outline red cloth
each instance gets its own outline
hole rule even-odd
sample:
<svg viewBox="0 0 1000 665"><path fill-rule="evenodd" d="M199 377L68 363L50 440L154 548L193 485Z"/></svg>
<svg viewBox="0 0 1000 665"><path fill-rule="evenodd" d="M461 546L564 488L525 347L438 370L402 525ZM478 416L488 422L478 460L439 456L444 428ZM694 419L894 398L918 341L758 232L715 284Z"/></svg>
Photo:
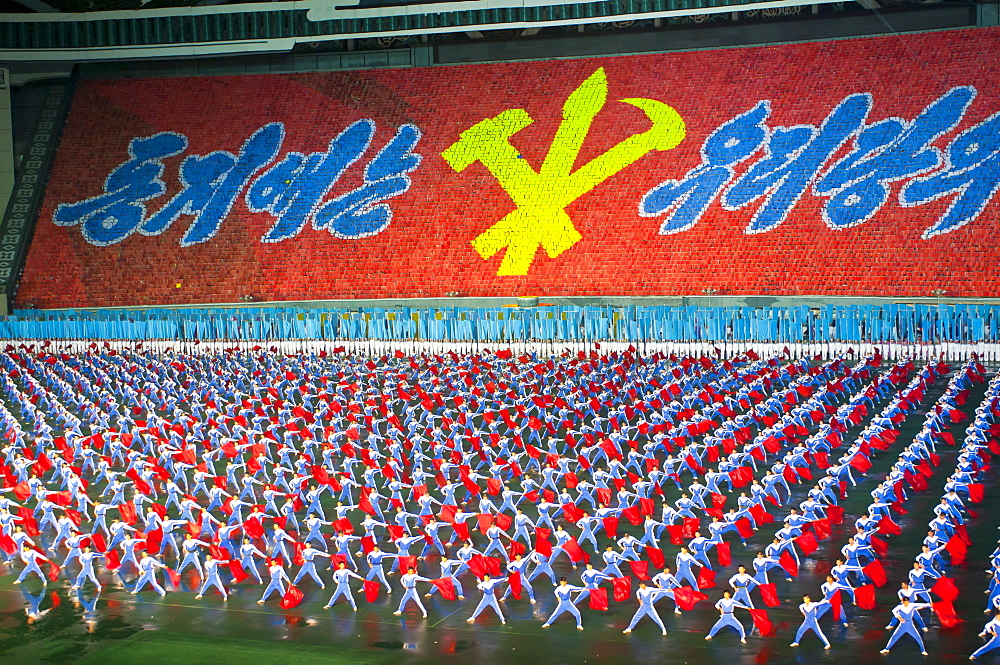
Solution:
<svg viewBox="0 0 1000 665"><path fill-rule="evenodd" d="M633 525L638 525L642 523L643 519L638 506L631 506L631 507L624 509L621 514Z"/></svg>
<svg viewBox="0 0 1000 665"><path fill-rule="evenodd" d="M477 579L484 577L489 572L487 565L483 556L477 554L472 556L467 563L469 568Z"/></svg>
<svg viewBox="0 0 1000 665"><path fill-rule="evenodd" d="M875 536L870 536L870 545L880 559L886 556L888 549L888 544L883 540Z"/></svg>
<svg viewBox="0 0 1000 665"><path fill-rule="evenodd" d="M956 534L949 539L945 546L946 550L951 554L951 562L953 566L959 565L964 563L967 553L967 544Z"/></svg>
<svg viewBox="0 0 1000 665"><path fill-rule="evenodd" d="M775 521L774 517L764 509L763 505L755 504L748 509L755 523L760 526L772 523Z"/></svg>
<svg viewBox="0 0 1000 665"><path fill-rule="evenodd" d="M541 556L551 556L552 550L552 545L547 539L547 533L544 537L536 528L535 549Z"/></svg>
<svg viewBox="0 0 1000 665"><path fill-rule="evenodd" d="M667 525L666 528L668 532L671 544L679 546L684 544L683 527L680 525Z"/></svg>
<svg viewBox="0 0 1000 665"><path fill-rule="evenodd" d="M724 541L716 544L715 549L718 562L721 567L728 567L731 563L731 552L730 543Z"/></svg>
<svg viewBox="0 0 1000 665"><path fill-rule="evenodd" d="M467 522L453 522L453 529L456 535L463 541L467 541L471 539Z"/></svg>
<svg viewBox="0 0 1000 665"><path fill-rule="evenodd" d="M575 523L583 517L583 511L573 503L562 504L563 515L571 522Z"/></svg>
<svg viewBox="0 0 1000 665"><path fill-rule="evenodd" d="M480 531L484 536L488 530L492 526L493 520L493 515L490 513L483 513L477 515L477 523Z"/></svg>
<svg viewBox="0 0 1000 665"><path fill-rule="evenodd" d="M446 578L434 579L430 581L439 591L445 600L453 601L457 600L457 594L453 582L451 578L445 577Z"/></svg>
<svg viewBox="0 0 1000 665"><path fill-rule="evenodd" d="M500 513L495 516L495 523L501 530L506 531L511 527L513 523L513 519L511 516L504 513Z"/></svg>
<svg viewBox="0 0 1000 665"><path fill-rule="evenodd" d="M941 576L929 590L934 593L944 601L952 602L958 597L959 592L951 578Z"/></svg>
<svg viewBox="0 0 1000 665"><path fill-rule="evenodd" d="M815 520L811 523L816 537L819 540L827 540L831 535L831 528L829 518L823 518L821 519Z"/></svg>
<svg viewBox="0 0 1000 665"><path fill-rule="evenodd" d="M118 508L122 521L131 526L135 524L137 520L137 516L134 505L130 502L126 502L119 505Z"/></svg>
<svg viewBox="0 0 1000 665"><path fill-rule="evenodd" d="M589 608L600 611L607 611L609 606L607 590L603 588L596 588L589 591Z"/></svg>
<svg viewBox="0 0 1000 665"><path fill-rule="evenodd" d="M682 586L674 590L674 598L678 608L684 611L690 611L699 602L703 600L707 600L708 596L688 586Z"/></svg>
<svg viewBox="0 0 1000 665"><path fill-rule="evenodd" d="M777 607L780 603L776 590L776 586L772 583L760 584L757 587L760 591L763 602L769 607Z"/></svg>
<svg viewBox="0 0 1000 665"><path fill-rule="evenodd" d="M181 577L179 573L170 568L166 568L165 571L172 585L176 588L180 586L181 581Z"/></svg>
<svg viewBox="0 0 1000 665"><path fill-rule="evenodd" d="M511 593L515 599L521 599L522 587L521 575L519 572L515 571L509 574L507 578Z"/></svg>
<svg viewBox="0 0 1000 665"><path fill-rule="evenodd" d="M105 560L106 566L108 569L113 571L118 569L120 566L120 556L118 550L108 550L106 554Z"/></svg>
<svg viewBox="0 0 1000 665"><path fill-rule="evenodd" d="M943 600L932 604L932 609L937 616L943 628L952 628L963 621L956 614L952 601L947 601Z"/></svg>
<svg viewBox="0 0 1000 665"><path fill-rule="evenodd" d="M703 567L699 572L697 579L699 589L714 588L716 575L715 572Z"/></svg>
<svg viewBox="0 0 1000 665"><path fill-rule="evenodd" d="M16 543L8 536L6 534L0 533L0 550L3 550L6 554L11 555L16 552Z"/></svg>
<svg viewBox="0 0 1000 665"><path fill-rule="evenodd" d="M163 533L162 529L158 528L146 532L146 547L148 552L153 555L158 554L162 543Z"/></svg>
<svg viewBox="0 0 1000 665"><path fill-rule="evenodd" d="M863 571L872 581L875 586L880 587L885 586L887 579L883 566L879 560L875 560L863 567Z"/></svg>
<svg viewBox="0 0 1000 665"><path fill-rule="evenodd" d="M253 539L258 539L262 538L264 534L264 530L258 518L256 517L249 517L243 524L243 528L247 536Z"/></svg>
<svg viewBox="0 0 1000 665"><path fill-rule="evenodd" d="M844 621L844 618L842 604L842 592L838 589L832 595L829 600L833 611L833 616L836 621Z"/></svg>
<svg viewBox="0 0 1000 665"><path fill-rule="evenodd" d="M27 482L21 482L14 486L13 491L18 500L18 501L22 502L29 498L32 494L29 486Z"/></svg>
<svg viewBox="0 0 1000 665"><path fill-rule="evenodd" d="M842 507L832 505L827 508L828 519L832 525L838 525L843 523L843 517L844 511Z"/></svg>
<svg viewBox="0 0 1000 665"><path fill-rule="evenodd" d="M613 597L616 602L623 602L629 599L631 595L631 577L618 577L616 578L612 578L613 590Z"/></svg>
<svg viewBox="0 0 1000 665"><path fill-rule="evenodd" d="M873 610L876 608L876 600L875 587L869 584L856 588L855 593L855 602L860 609Z"/></svg>
<svg viewBox="0 0 1000 665"><path fill-rule="evenodd" d="M249 576L244 570L239 560L231 560L228 565L233 577L233 583L238 584L246 580Z"/></svg>
<svg viewBox="0 0 1000 665"><path fill-rule="evenodd" d="M378 580L366 580L364 583L363 588L366 600L369 603L373 603L377 601L381 584Z"/></svg>
<svg viewBox="0 0 1000 665"><path fill-rule="evenodd" d="M54 561L48 560L48 575L49 581L55 582L59 575L61 568Z"/></svg>
<svg viewBox="0 0 1000 665"><path fill-rule="evenodd" d="M815 535L810 532L803 532L795 541L803 556L808 556L818 549L818 544Z"/></svg>
<svg viewBox="0 0 1000 665"><path fill-rule="evenodd" d="M575 538L572 538L563 545L564 551L568 554L573 562L577 563L590 558L581 548Z"/></svg>
<svg viewBox="0 0 1000 665"><path fill-rule="evenodd" d="M742 517L737 519L735 525L740 535L744 540L752 537L754 532L749 519Z"/></svg>
<svg viewBox="0 0 1000 665"><path fill-rule="evenodd" d="M617 539L617 531L619 523L619 517L603 517L602 522L606 533L609 538L613 539Z"/></svg>
<svg viewBox="0 0 1000 665"><path fill-rule="evenodd" d="M305 595L292 583L287 589L280 602L280 607L283 609L291 609L297 607L302 601Z"/></svg>
<svg viewBox="0 0 1000 665"><path fill-rule="evenodd" d="M798 573L798 565L794 557L786 550L781 552L779 559L779 563L786 572L789 577L797 577Z"/></svg>
<svg viewBox="0 0 1000 665"><path fill-rule="evenodd" d="M446 504L441 507L439 514L439 519L444 522L451 524L454 523L454 516L457 511L457 506L450 504Z"/></svg>
<svg viewBox="0 0 1000 665"><path fill-rule="evenodd" d="M658 570L664 568L665 560L663 549L651 547L646 547L646 553L649 560L653 567Z"/></svg>
<svg viewBox="0 0 1000 665"><path fill-rule="evenodd" d="M628 561L633 574L639 579L645 581L651 580L648 571L648 562L644 561Z"/></svg>
<svg viewBox="0 0 1000 665"><path fill-rule="evenodd" d="M969 494L969 498L972 503L982 503L984 496L984 484L975 483L968 486Z"/></svg>
<svg viewBox="0 0 1000 665"><path fill-rule="evenodd" d="M749 612L753 620L754 625L757 629L761 636L769 636L773 631L773 625L769 618L766 610L762 609L750 609Z"/></svg>
<svg viewBox="0 0 1000 665"><path fill-rule="evenodd" d="M878 533L885 535L900 535L902 531L900 526L887 516L883 516L878 523L877 528Z"/></svg>
<svg viewBox="0 0 1000 665"><path fill-rule="evenodd" d="M859 453L850 460L849 464L859 472L865 474L871 468L872 464L868 459Z"/></svg>
<svg viewBox="0 0 1000 665"><path fill-rule="evenodd" d="M499 577L501 574L502 565L500 559L495 557L483 556L482 559L486 566L487 573L492 577Z"/></svg>

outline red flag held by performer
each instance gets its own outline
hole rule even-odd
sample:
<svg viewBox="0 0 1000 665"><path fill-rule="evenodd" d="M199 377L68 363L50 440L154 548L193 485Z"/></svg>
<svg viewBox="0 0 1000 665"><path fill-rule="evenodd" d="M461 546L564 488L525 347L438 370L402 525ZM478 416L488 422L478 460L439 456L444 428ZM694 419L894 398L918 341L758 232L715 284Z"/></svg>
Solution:
<svg viewBox="0 0 1000 665"><path fill-rule="evenodd" d="M289 586L281 600L280 605L281 609L291 609L296 607L300 604L304 597L304 595L294 584Z"/></svg>
<svg viewBox="0 0 1000 665"><path fill-rule="evenodd" d="M631 577L618 577L616 578L612 578L613 590L613 597L616 602L623 602L628 600L631 595Z"/></svg>
<svg viewBox="0 0 1000 665"><path fill-rule="evenodd" d="M600 611L608 611L609 604L607 590L603 588L598 588L589 590L589 608Z"/></svg>

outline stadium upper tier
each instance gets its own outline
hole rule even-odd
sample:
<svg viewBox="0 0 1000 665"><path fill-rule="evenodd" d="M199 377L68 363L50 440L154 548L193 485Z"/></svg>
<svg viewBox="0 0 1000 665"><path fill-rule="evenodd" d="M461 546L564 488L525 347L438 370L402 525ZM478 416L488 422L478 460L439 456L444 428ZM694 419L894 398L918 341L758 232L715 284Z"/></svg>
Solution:
<svg viewBox="0 0 1000 665"><path fill-rule="evenodd" d="M1000 228L994 194L1000 182L1000 75L989 56L1000 47L1000 29L975 29L907 36L642 56L317 74L81 81L76 91L17 300L42 307L98 306L344 298L534 295L611 295L742 294L997 297Z"/></svg>

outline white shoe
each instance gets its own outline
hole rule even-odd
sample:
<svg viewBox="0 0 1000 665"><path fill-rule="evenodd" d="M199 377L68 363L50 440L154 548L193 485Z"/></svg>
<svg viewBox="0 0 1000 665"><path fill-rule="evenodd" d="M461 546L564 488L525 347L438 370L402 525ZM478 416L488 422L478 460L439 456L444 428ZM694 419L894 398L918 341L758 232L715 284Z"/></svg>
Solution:
<svg viewBox="0 0 1000 665"><path fill-rule="evenodd" d="M792 643L788 646L792 647L796 647L799 646L799 643L795 642L797 643Z"/></svg>
<svg viewBox="0 0 1000 665"><path fill-rule="evenodd" d="M398 616L402 615L400 611L396 611L392 613L394 614L392 615Z"/></svg>
<svg viewBox="0 0 1000 665"><path fill-rule="evenodd" d="M622 631L624 635L625 634L628 634L632 632L631 629L626 629Z"/></svg>

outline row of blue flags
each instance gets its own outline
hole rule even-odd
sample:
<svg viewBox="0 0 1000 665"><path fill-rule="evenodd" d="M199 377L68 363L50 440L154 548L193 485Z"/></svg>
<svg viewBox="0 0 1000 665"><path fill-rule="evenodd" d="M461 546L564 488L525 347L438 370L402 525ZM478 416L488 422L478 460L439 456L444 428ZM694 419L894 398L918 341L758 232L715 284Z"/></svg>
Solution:
<svg viewBox="0 0 1000 665"><path fill-rule="evenodd" d="M750 341L787 343L810 342L889 342L912 343L949 342L967 343L1000 341L1000 306L976 304L890 304L886 305L841 305L753 308L749 307L585 306L452 308L338 309L263 307L184 309L18 311L0 319L0 337L5 339L230 340L437 340L485 342L518 341Z"/></svg>

